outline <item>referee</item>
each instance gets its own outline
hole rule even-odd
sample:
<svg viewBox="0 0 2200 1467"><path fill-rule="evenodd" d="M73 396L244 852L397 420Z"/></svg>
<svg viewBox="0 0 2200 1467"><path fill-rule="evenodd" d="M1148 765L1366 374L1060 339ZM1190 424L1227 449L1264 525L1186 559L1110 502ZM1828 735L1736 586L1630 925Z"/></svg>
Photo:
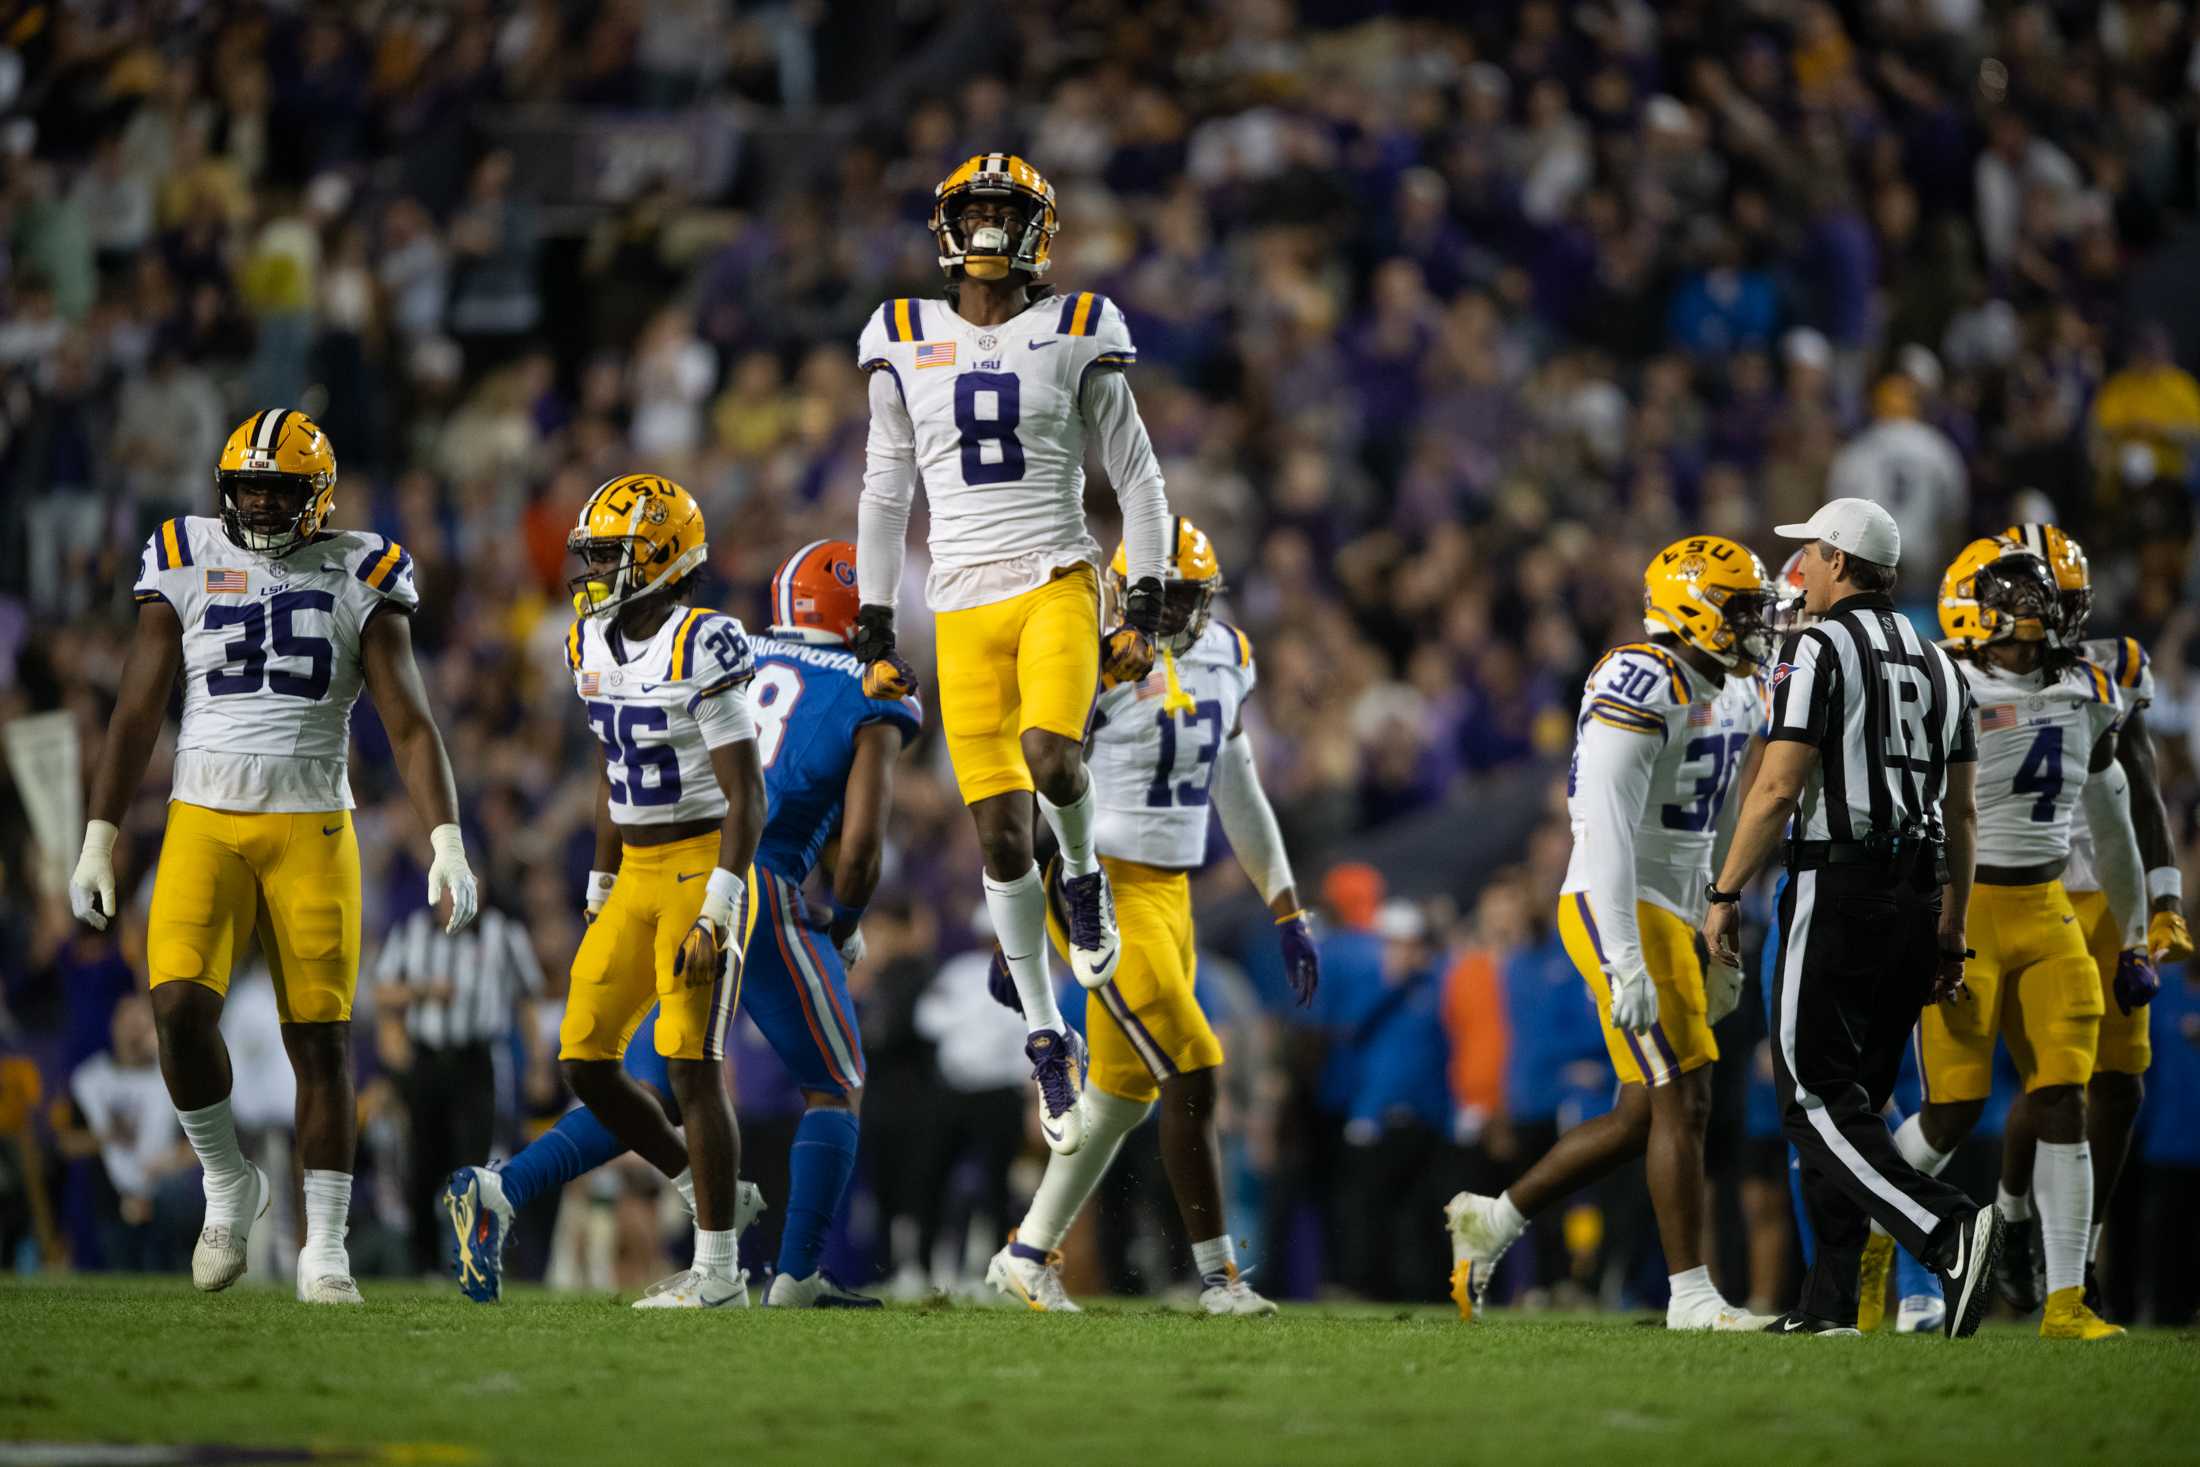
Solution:
<svg viewBox="0 0 2200 1467"><path fill-rule="evenodd" d="M1779 1333L1856 1334L1859 1264L1873 1221L1947 1281L1946 1335L1969 1336L1984 1315L2001 1227L1995 1207L1978 1208L1958 1188L1917 1171L1902 1158L1881 1115L1923 1005L1961 993L1965 923L1975 855L1976 728L1971 693L1949 658L1895 611L1891 596L1901 539L1889 512L1866 499L1844 498L1827 502L1807 524L1778 526L1776 534L1812 542L1801 558L1805 610L1819 622L1792 635L1771 675L1773 706L1761 763L1743 806L1720 877L1706 892L1705 942L1716 960L1737 966L1738 895L1766 862L1793 818L1786 856L1792 873L1779 913L1782 960L1775 979L1775 1068L1786 1134L1800 1155L1805 1208L1819 1243L1797 1308L1768 1327Z"/></svg>

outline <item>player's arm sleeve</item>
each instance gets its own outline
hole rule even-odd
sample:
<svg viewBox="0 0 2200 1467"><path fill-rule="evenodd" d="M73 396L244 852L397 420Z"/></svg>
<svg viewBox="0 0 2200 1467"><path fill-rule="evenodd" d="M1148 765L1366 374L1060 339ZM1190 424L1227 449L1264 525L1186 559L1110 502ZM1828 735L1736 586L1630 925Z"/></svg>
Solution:
<svg viewBox="0 0 2200 1467"><path fill-rule="evenodd" d="M1212 782L1212 799L1236 858L1265 903L1271 901L1286 888L1295 884L1285 844L1273 809L1260 781L1251 740L1242 728L1222 744Z"/></svg>
<svg viewBox="0 0 2200 1467"><path fill-rule="evenodd" d="M376 595L375 611L389 609L409 613L417 609L419 602L412 557L399 542L370 535L367 548L353 555L350 565L352 576Z"/></svg>
<svg viewBox="0 0 2200 1467"><path fill-rule="evenodd" d="M2096 868L2112 912L2124 936L2123 947L2144 947L2149 910L2143 865L2130 812L2128 778L2119 763L2111 762L2101 771L2089 775L2081 793L2082 811L2094 840Z"/></svg>
<svg viewBox="0 0 2200 1467"><path fill-rule="evenodd" d="M1137 359L1119 310L1110 302L1103 305L1097 352L1085 366L1078 396L1089 429L1098 441L1101 461L1115 490L1121 510L1131 580L1164 576L1170 552L1170 519L1161 471L1123 369Z"/></svg>
<svg viewBox="0 0 2200 1467"><path fill-rule="evenodd" d="M702 685L688 702L708 748L713 749L756 737L748 690L754 676L753 650L738 619L718 616L700 630L695 656L710 659L709 671L701 675Z"/></svg>
<svg viewBox="0 0 2200 1467"><path fill-rule="evenodd" d="M859 362L868 373L870 416L863 487L859 498L857 543L859 595L863 604L895 606L904 563L907 531L916 478L914 429L897 371L886 353L882 308L866 329L859 345Z"/></svg>
<svg viewBox="0 0 2200 1467"><path fill-rule="evenodd" d="M1648 804L1655 761L1667 735L1662 717L1651 715L1639 725L1629 719L1609 718L1593 706L1578 735L1575 778L1576 798L1581 808L1589 903L1598 928L1604 958L1617 972L1626 972L1644 965L1636 914L1638 888L1633 837Z"/></svg>
<svg viewBox="0 0 2200 1467"><path fill-rule="evenodd" d="M1825 638L1812 628L1793 635L1773 673L1772 708L1765 736L1771 741L1790 740L1818 744L1826 730L1828 706L1838 672L1838 656L1828 649Z"/></svg>

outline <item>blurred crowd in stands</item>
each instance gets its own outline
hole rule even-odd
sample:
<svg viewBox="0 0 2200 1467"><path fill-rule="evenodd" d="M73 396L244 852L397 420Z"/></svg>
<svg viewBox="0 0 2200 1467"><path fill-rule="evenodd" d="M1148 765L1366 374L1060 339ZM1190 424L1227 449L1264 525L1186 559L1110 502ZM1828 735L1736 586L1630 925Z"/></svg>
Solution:
<svg viewBox="0 0 2200 1467"><path fill-rule="evenodd" d="M854 337L881 298L939 289L925 218L933 183L971 152L1015 149L1048 174L1062 199L1053 280L1117 300L1141 348L1133 382L1177 508L1213 534L1261 672L1250 720L1303 883L1326 893L1330 978L1312 1016L1288 1012L1265 941L1218 941L1204 971L1233 1053L1228 1132L1238 1216L1283 1292L1434 1297L1446 1266L1435 1207L1609 1099L1594 1017L1549 928L1568 837L1557 801L1491 881L1353 864L1391 833L1560 769L1588 661L1638 628L1639 566L1680 533L1711 529L1771 552L1770 524L1804 517L1833 484L1889 502L1906 532L1904 599L1928 615L1940 566L1971 534L2054 517L2092 554L2096 631L2143 637L2162 681L2153 721L2177 835L2191 852L2200 689L2190 670L2200 345L2200 8L2178 3L1764 0L1436 5L1259 0L981 4L591 0L332 5L118 1L24 8L0 35L0 719L60 708L98 740L129 631L135 557L162 517L213 511L212 458L232 424L260 405L302 405L331 433L343 470L336 520L400 537L418 565L420 645L489 900L523 924L548 985L515 1016L500 1084L500 1150L562 1105L550 1053L589 858L593 752L560 674L566 529L588 489L615 472L651 468L695 491L712 526L711 603L759 623L777 559L813 537L852 537L866 423ZM136 949L167 784L160 754L124 834L120 938L73 928L12 792L0 802L0 1235L12 1261L166 1267L189 1241L196 1190L150 1063ZM905 768L861 993L877 1103L840 1271L918 1288L965 1278L1030 1180L1013 1051L983 999L976 852L933 729ZM399 1270L420 1177L407 1174L405 991L373 979L378 940L420 903L423 844L364 702L353 763L370 905L360 1021L370 1205L353 1214ZM2150 1245L2148 1201L2200 1188L2200 1007L2173 975L2157 1013L2150 1128L2106 1266L2125 1312L2191 1318L2195 1265ZM1519 1290L1639 1302L1640 1190L1618 1185L1516 1263ZM601 1284L655 1273L652 1189L618 1173L530 1245L556 1279ZM1157 1288L1177 1259L1150 1158L1099 1209L1086 1281ZM1748 1003L1724 1043L1722 1211L1739 1261L1755 1073ZM756 1044L740 1069L752 1168L769 1175L785 1088ZM239 1065L240 1090L287 1097L279 1046ZM258 1122L279 1146L285 1098Z"/></svg>

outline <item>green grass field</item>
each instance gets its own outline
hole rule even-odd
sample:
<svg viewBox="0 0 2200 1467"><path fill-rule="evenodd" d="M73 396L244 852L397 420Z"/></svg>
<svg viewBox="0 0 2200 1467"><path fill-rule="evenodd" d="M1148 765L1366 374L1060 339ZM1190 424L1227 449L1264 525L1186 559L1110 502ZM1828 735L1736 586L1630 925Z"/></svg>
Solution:
<svg viewBox="0 0 2200 1467"><path fill-rule="evenodd" d="M2191 1463L2200 1434L2200 1335L2143 1332L2102 1346L2048 1345L2017 1326L1991 1328L1970 1343L1882 1336L1849 1341L1665 1334L1627 1319L1496 1318L1463 1328L1447 1311L1297 1308L1269 1321L1209 1319L1134 1303L1067 1318L969 1306L901 1307L878 1314L735 1312L638 1315L611 1298L523 1294L498 1307L474 1307L439 1289L368 1282L366 1310L309 1312L274 1290L196 1296L182 1279L0 1283L0 1465L23 1457L17 1442L134 1442L251 1448L292 1447L338 1458L531 1464L557 1461L939 1463L1483 1462L1847 1464L1881 1461Z"/></svg>

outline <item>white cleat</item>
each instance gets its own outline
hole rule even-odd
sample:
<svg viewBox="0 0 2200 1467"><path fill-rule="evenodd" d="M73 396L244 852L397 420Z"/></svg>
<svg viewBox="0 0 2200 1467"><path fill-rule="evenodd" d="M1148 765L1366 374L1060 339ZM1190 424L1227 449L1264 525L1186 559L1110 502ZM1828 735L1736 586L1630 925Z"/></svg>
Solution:
<svg viewBox="0 0 2200 1467"><path fill-rule="evenodd" d="M750 1307L746 1270L739 1270L730 1278L702 1272L692 1268L650 1286L631 1307L639 1309Z"/></svg>
<svg viewBox="0 0 2200 1467"><path fill-rule="evenodd" d="M1946 1302L1941 1296L1933 1294L1914 1294L1903 1297L1899 1302L1895 1327L1898 1334L1920 1333L1940 1330L1944 1325L1946 1314Z"/></svg>
<svg viewBox="0 0 2200 1467"><path fill-rule="evenodd" d="M257 1189L240 1219L207 1220L193 1249L192 1276L195 1287L202 1291L219 1291L231 1285L246 1271L248 1238L253 1224L268 1212L272 1198L271 1187L265 1173L256 1165L252 1165L253 1186Z"/></svg>
<svg viewBox="0 0 2200 1467"><path fill-rule="evenodd" d="M759 1186L746 1180L739 1180L737 1186L737 1192L734 1229L737 1238L747 1230L768 1207Z"/></svg>
<svg viewBox="0 0 2200 1467"><path fill-rule="evenodd" d="M363 1305L363 1297L349 1270L348 1259L325 1261L313 1260L301 1251L298 1263L296 1291L298 1300L305 1303L356 1306Z"/></svg>
<svg viewBox="0 0 2200 1467"><path fill-rule="evenodd" d="M1455 1195L1443 1210L1451 1240L1454 1265L1451 1277L1451 1296L1457 1304L1462 1320L1471 1320L1482 1307L1495 1267L1515 1239L1494 1216L1497 1199L1464 1191Z"/></svg>
<svg viewBox="0 0 2200 1467"><path fill-rule="evenodd" d="M1278 1313L1277 1305L1248 1287L1233 1263L1222 1281L1205 1284L1199 1297L1199 1306L1204 1313L1211 1315L1249 1316L1272 1316Z"/></svg>
<svg viewBox="0 0 2200 1467"><path fill-rule="evenodd" d="M1060 886L1069 935L1068 943L1071 966L1078 983L1087 990L1102 987L1112 979L1120 956L1120 937L1109 883L1103 869L1080 877L1062 876Z"/></svg>
<svg viewBox="0 0 2200 1467"><path fill-rule="evenodd" d="M1039 1029L1028 1035L1024 1053L1032 1065L1032 1080L1040 1101L1040 1129L1050 1149L1059 1155L1072 1155L1083 1146L1088 1126L1083 1095L1088 1063L1087 1050L1082 1036L1065 1025L1061 1030Z"/></svg>
<svg viewBox="0 0 2200 1467"><path fill-rule="evenodd" d="M1778 1316L1756 1314L1721 1300L1708 1306L1696 1308L1680 1315L1669 1312L1666 1326L1669 1330L1762 1333L1777 1320Z"/></svg>
<svg viewBox="0 0 2200 1467"><path fill-rule="evenodd" d="M821 1269L806 1278L796 1278L782 1273L773 1277L762 1302L767 1308L807 1308L874 1309L883 1308L883 1300L847 1288L830 1274Z"/></svg>
<svg viewBox="0 0 2200 1467"><path fill-rule="evenodd" d="M986 1282L1002 1295L1017 1300L1034 1312L1081 1312L1079 1307L1066 1293L1060 1278L1061 1255L1059 1251L1046 1252L1020 1244L1012 1233L1007 1245L993 1256L988 1265Z"/></svg>

